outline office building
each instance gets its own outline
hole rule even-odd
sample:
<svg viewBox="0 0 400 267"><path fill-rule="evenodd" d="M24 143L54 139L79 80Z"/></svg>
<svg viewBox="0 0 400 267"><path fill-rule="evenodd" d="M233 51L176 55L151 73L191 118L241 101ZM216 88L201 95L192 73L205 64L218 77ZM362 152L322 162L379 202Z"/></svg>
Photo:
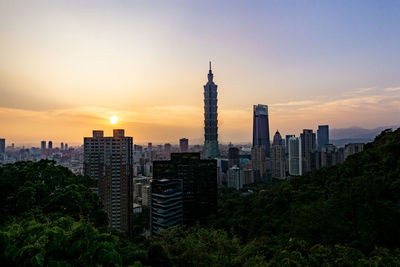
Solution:
<svg viewBox="0 0 400 267"><path fill-rule="evenodd" d="M302 175L302 167L301 146L301 138L291 137L288 142L289 163L289 174L292 175Z"/></svg>
<svg viewBox="0 0 400 267"><path fill-rule="evenodd" d="M274 179L285 179L286 177L286 162L285 149L283 145L282 144L282 139L280 134L278 130L274 136L273 143L271 149L271 177Z"/></svg>
<svg viewBox="0 0 400 267"><path fill-rule="evenodd" d="M179 140L179 144L180 152L188 152L189 150L189 140L186 138L182 138Z"/></svg>
<svg viewBox="0 0 400 267"><path fill-rule="evenodd" d="M46 151L46 141L41 141L41 149L42 153Z"/></svg>
<svg viewBox="0 0 400 267"><path fill-rule="evenodd" d="M318 151L321 151L322 147L329 144L329 126L327 125L320 125L318 126L317 135Z"/></svg>
<svg viewBox="0 0 400 267"><path fill-rule="evenodd" d="M164 146L164 150L167 158L169 159L171 153L172 147L170 143L165 143Z"/></svg>
<svg viewBox="0 0 400 267"><path fill-rule="evenodd" d="M288 153L289 144L289 140L291 137L295 137L295 135L286 135L285 138L285 152L287 156L289 152Z"/></svg>
<svg viewBox="0 0 400 267"><path fill-rule="evenodd" d="M149 185L146 185L142 186L142 205L145 207L150 207L151 199L151 186Z"/></svg>
<svg viewBox="0 0 400 267"><path fill-rule="evenodd" d="M253 174L254 183L258 184L266 182L266 158L265 147L263 146L256 146L252 148L251 153L251 158Z"/></svg>
<svg viewBox="0 0 400 267"><path fill-rule="evenodd" d="M61 142L60 147L61 150L64 150L64 144L65 143Z"/></svg>
<svg viewBox="0 0 400 267"><path fill-rule="evenodd" d="M182 225L183 221L183 187L182 180L178 179L162 179L160 180L154 180L151 185L151 204L150 223L151 233L156 234L161 231L166 229L171 226Z"/></svg>
<svg viewBox="0 0 400 267"><path fill-rule="evenodd" d="M218 110L217 101L217 85L213 81L213 75L210 61L210 67L208 75L208 81L206 85L204 85L204 136L203 159L211 159L216 158L220 156L219 150L218 139L218 115L217 108Z"/></svg>
<svg viewBox="0 0 400 267"><path fill-rule="evenodd" d="M234 166L240 166L239 149L235 147L230 147L228 150L228 168L230 168Z"/></svg>
<svg viewBox="0 0 400 267"><path fill-rule="evenodd" d="M129 233L132 231L133 215L132 209L133 205L132 186L133 188L132 161L132 152L133 142L132 137L126 137L123 129L113 130L113 137L105 137L102 130L93 130L93 137L84 137L84 174L95 178L97 181L99 197L109 217L110 226L116 229Z"/></svg>
<svg viewBox="0 0 400 267"><path fill-rule="evenodd" d="M243 185L249 185L254 184L253 172L252 167L252 163L250 162L248 162L244 164L243 169Z"/></svg>
<svg viewBox="0 0 400 267"><path fill-rule="evenodd" d="M52 150L53 149L53 145L52 141L48 141L48 150Z"/></svg>
<svg viewBox="0 0 400 267"><path fill-rule="evenodd" d="M65 150L68 150L68 145L69 144L65 143Z"/></svg>
<svg viewBox="0 0 400 267"><path fill-rule="evenodd" d="M313 157L312 153L316 150L316 136L313 130L308 129L304 129L302 134L300 136L301 141L302 165L302 169L303 173L305 173L311 171L313 166L316 164L314 163L313 162Z"/></svg>
<svg viewBox="0 0 400 267"><path fill-rule="evenodd" d="M270 142L269 127L268 110L268 106L259 104L253 106L253 147L255 147L259 146L264 147L264 150L266 154L266 157L270 157Z"/></svg>
<svg viewBox="0 0 400 267"><path fill-rule="evenodd" d="M200 153L171 153L171 160L157 161L153 161L153 182L165 179L173 180L177 179L182 180L183 196L183 204L182 208L183 216L183 224L188 225L193 225L197 222L203 223L207 221L210 215L216 215L217 211L217 160L212 159L202 160L200 158Z"/></svg>
<svg viewBox="0 0 400 267"><path fill-rule="evenodd" d="M364 145L363 143L349 143L351 144L346 144L344 150L344 159L345 159L349 156L359 152L363 151Z"/></svg>
<svg viewBox="0 0 400 267"><path fill-rule="evenodd" d="M336 147L335 146L331 144L327 144L327 145L322 146L321 151L321 167L333 166L339 163L338 155L338 151Z"/></svg>
<svg viewBox="0 0 400 267"><path fill-rule="evenodd" d="M243 187L242 170L237 166L236 165L229 168L228 172L227 187L232 188L234 188L238 190Z"/></svg>
<svg viewBox="0 0 400 267"><path fill-rule="evenodd" d="M4 138L0 138L0 156L1 154L5 154L6 149L5 151L6 146L5 144L5 140Z"/></svg>

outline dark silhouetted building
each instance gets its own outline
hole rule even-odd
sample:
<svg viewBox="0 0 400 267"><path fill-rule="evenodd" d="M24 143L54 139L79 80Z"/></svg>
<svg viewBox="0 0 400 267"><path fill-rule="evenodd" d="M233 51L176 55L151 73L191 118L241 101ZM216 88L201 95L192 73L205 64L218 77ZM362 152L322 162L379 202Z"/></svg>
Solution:
<svg viewBox="0 0 400 267"><path fill-rule="evenodd" d="M270 142L269 127L268 110L268 106L259 104L253 106L253 147L261 146L264 147L265 153L266 153L266 157L270 157Z"/></svg>
<svg viewBox="0 0 400 267"><path fill-rule="evenodd" d="M240 165L239 149L235 147L230 147L228 151L228 168L230 168L236 165L237 166L239 167Z"/></svg>
<svg viewBox="0 0 400 267"><path fill-rule="evenodd" d="M201 160L200 157L200 153L171 153L171 160L153 162L153 183L163 179L176 180L182 180L183 204L182 208L183 220L183 224L188 225L193 225L197 222L203 223L207 221L210 215L216 215L217 211L217 161L213 159Z"/></svg>
<svg viewBox="0 0 400 267"><path fill-rule="evenodd" d="M41 141L41 151L43 154L46 150L46 141Z"/></svg>
<svg viewBox="0 0 400 267"><path fill-rule="evenodd" d="M4 138L0 138L0 154L4 154L5 153L5 149L6 145L5 144L5 140Z"/></svg>
<svg viewBox="0 0 400 267"><path fill-rule="evenodd" d="M151 233L155 234L162 230L164 230L171 226L182 225L183 221L183 187L181 179L162 179L158 180L153 180L151 184L151 204L150 223Z"/></svg>
<svg viewBox="0 0 400 267"><path fill-rule="evenodd" d="M93 137L84 137L84 174L92 177L97 180L98 192L100 198L109 217L110 226L116 229L129 233L132 231L133 215L133 184L132 153L133 141L132 137L126 137L122 129L113 130L113 137L105 137L102 130L93 130Z"/></svg>
<svg viewBox="0 0 400 267"><path fill-rule="evenodd" d="M64 150L64 144L65 143L61 142L60 147L61 150Z"/></svg>
<svg viewBox="0 0 400 267"><path fill-rule="evenodd" d="M318 126L317 135L318 151L321 151L322 147L329 144L329 126L327 125L320 125Z"/></svg>
<svg viewBox="0 0 400 267"><path fill-rule="evenodd" d="M48 144L48 149L51 150L53 149L53 145L52 141L49 141Z"/></svg>
<svg viewBox="0 0 400 267"><path fill-rule="evenodd" d="M302 170L303 174L312 170L315 165L315 160L313 160L313 153L316 149L316 136L313 130L308 129L304 129L302 134L300 136L301 141L302 165Z"/></svg>
<svg viewBox="0 0 400 267"><path fill-rule="evenodd" d="M217 108L218 110L217 101L217 85L213 81L213 74L211 68L211 61L208 76L208 81L206 85L204 85L204 137L203 158L207 159L211 159L216 158L220 156L218 142L218 115Z"/></svg>
<svg viewBox="0 0 400 267"><path fill-rule="evenodd" d="M180 152L188 152L189 148L189 140L186 138L181 138L179 141Z"/></svg>

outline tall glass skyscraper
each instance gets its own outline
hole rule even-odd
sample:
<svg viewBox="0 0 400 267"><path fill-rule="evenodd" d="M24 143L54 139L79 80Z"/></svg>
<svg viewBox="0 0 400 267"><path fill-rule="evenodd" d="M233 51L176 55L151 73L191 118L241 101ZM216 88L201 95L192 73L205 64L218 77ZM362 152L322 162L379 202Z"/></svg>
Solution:
<svg viewBox="0 0 400 267"><path fill-rule="evenodd" d="M266 157L270 157L270 140L269 129L268 110L268 106L266 105L259 104L253 106L253 147L261 146L266 148L265 149Z"/></svg>
<svg viewBox="0 0 400 267"><path fill-rule="evenodd" d="M203 158L207 159L211 159L219 157L218 136L218 124L217 115L218 117L217 108L217 85L213 81L213 74L211 68L211 61L208 76L208 81L206 85L204 85L204 136L205 138L204 143Z"/></svg>
<svg viewBox="0 0 400 267"><path fill-rule="evenodd" d="M317 135L318 151L321 151L322 147L328 144L329 144L329 126L327 125L320 125L318 126Z"/></svg>

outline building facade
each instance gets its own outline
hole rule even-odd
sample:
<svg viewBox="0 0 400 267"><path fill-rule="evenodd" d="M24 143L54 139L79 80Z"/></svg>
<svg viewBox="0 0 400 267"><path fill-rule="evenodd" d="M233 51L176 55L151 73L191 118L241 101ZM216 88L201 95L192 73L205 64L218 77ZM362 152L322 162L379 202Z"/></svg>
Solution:
<svg viewBox="0 0 400 267"><path fill-rule="evenodd" d="M291 137L288 142L289 163L289 174L292 175L302 175L302 167L301 146L301 138Z"/></svg>
<svg viewBox="0 0 400 267"><path fill-rule="evenodd" d="M200 159L200 153L171 153L171 160L153 162L153 182L164 179L177 179L182 180L183 203L182 207L183 217L182 223L186 225L193 225L197 222L203 223L207 221L210 215L216 215L217 211L217 160L211 159L204 160Z"/></svg>
<svg viewBox="0 0 400 267"><path fill-rule="evenodd" d="M313 160L313 153L316 149L316 136L312 129L304 129L302 134L300 135L301 143L302 168L302 172L303 174L312 170L312 169L315 164Z"/></svg>
<svg viewBox="0 0 400 267"><path fill-rule="evenodd" d="M182 225L183 221L183 187L181 179L162 179L158 180L153 180L151 187L151 202L150 225L151 232L153 235L172 226Z"/></svg>
<svg viewBox="0 0 400 267"><path fill-rule="evenodd" d="M269 127L268 110L268 106L259 104L253 106L253 147L255 147L259 146L264 147L266 157L270 157L270 142Z"/></svg>
<svg viewBox="0 0 400 267"><path fill-rule="evenodd" d="M318 126L317 135L318 151L321 151L323 146L328 145L329 143L329 126L327 125L320 125Z"/></svg>
<svg viewBox="0 0 400 267"><path fill-rule="evenodd" d="M210 67L208 75L208 81L206 85L204 85L204 136L203 159L212 159L216 158L220 156L219 150L218 139L218 116L217 93L217 85L213 81L213 75L210 61Z"/></svg>
<svg viewBox="0 0 400 267"><path fill-rule="evenodd" d="M186 138L182 138L179 140L179 144L180 152L188 152L189 150L189 140Z"/></svg>
<svg viewBox="0 0 400 267"><path fill-rule="evenodd" d="M103 131L93 130L93 137L84 137L84 174L92 177L97 180L97 188L99 196L109 217L110 226L118 230L131 233L133 220L133 192L132 188L133 184L132 165L132 148L133 138L124 136L124 130L113 130L113 137L104 137Z"/></svg>

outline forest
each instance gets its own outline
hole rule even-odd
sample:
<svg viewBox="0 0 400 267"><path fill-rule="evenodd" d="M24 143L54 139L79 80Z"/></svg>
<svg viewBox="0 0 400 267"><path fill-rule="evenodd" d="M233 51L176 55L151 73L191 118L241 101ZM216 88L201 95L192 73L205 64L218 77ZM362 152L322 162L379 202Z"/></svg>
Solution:
<svg viewBox="0 0 400 267"><path fill-rule="evenodd" d="M148 220L148 211L135 217L134 235L130 237L120 232L108 228L108 219L97 196L90 188L95 186L95 180L87 176L77 175L47 159L37 162L20 162L0 166L0 262L1 266L219 266L400 266L400 129L394 131L386 130L365 146L364 151L348 157L343 164L314 171L292 179L240 190L219 189L218 216L210 218L208 224L191 227L173 227L156 237L145 238L141 233ZM253 193L243 194L250 188Z"/></svg>

